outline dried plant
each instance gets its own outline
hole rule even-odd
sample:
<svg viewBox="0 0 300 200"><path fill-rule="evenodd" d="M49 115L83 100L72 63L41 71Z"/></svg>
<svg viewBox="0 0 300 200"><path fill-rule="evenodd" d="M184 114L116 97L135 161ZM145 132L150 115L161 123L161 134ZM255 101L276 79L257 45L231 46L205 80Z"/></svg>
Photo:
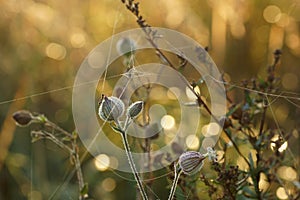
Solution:
<svg viewBox="0 0 300 200"><path fill-rule="evenodd" d="M282 53L280 49L273 52L273 63L267 67L267 75L263 78L253 78L249 80L243 80L238 88L243 89L243 101L229 99L237 88L223 78L227 94L228 111L225 117L220 119L213 115L207 102L195 88L200 88L204 86L200 80L185 82L186 86L196 97L197 107L213 118L215 122L221 126L223 134L219 141L216 149L208 148L205 154L195 151L184 152L174 144L173 149L180 154L179 158L169 169L165 169L169 175L167 178L170 184L169 200L183 196L192 199L201 199L201 189L205 189L207 198L228 200L241 199L276 199L275 189L278 185L284 188L289 200L299 199L300 193L299 181L288 183L280 178L277 174L278 169L285 163L288 157L294 157L285 147L290 136L290 130L285 131L277 124L271 126L272 121L267 116L267 111L272 112L269 95L276 97L280 96L280 78L275 74ZM131 152L127 136L128 127L138 115L142 115L142 122L138 126L145 127L151 122L147 111L147 98L155 85L142 86L147 92L142 94L139 90L135 92L135 97L139 100L133 103L126 109L120 97L104 96L99 106L99 117L121 136L128 160L137 185L137 189L142 199L155 199L151 194L154 176L150 174L150 180L143 182L142 174L137 171ZM87 185L84 181L81 166L77 136L76 132L69 133L47 119L44 115L32 113L28 111L18 111L12 116L19 126L26 126L33 123L37 123L42 125L39 130L32 131L33 142L43 139L49 140L70 153L70 159L75 167L79 188L79 199L84 199L88 197L88 190ZM136 18L137 24L143 29L145 36L156 52L162 63L166 63L174 69L178 70L187 65L188 61L180 55L176 55L181 65L177 68L171 61L158 47L155 42L157 34L146 21L139 10L139 3L132 0L120 0ZM134 67L134 42L125 40L119 44L118 51L124 55L124 64L127 72ZM143 151L149 153L147 167L151 168L151 162L162 162L163 157L167 160L169 155L159 155L153 158L150 152L151 142L158 138L159 134L138 142ZM233 149L245 164L244 169L228 160ZM295 159L288 163L293 169L297 169L298 165ZM262 189L260 185L264 176L266 182L270 185L266 188ZM124 54L122 48L126 46L133 47L132 51ZM248 155L241 150L241 145L247 145ZM203 170L204 160L208 157L211 162L204 164L208 166ZM218 151L223 151L225 155L217 157ZM126 112L124 121L119 119Z"/></svg>

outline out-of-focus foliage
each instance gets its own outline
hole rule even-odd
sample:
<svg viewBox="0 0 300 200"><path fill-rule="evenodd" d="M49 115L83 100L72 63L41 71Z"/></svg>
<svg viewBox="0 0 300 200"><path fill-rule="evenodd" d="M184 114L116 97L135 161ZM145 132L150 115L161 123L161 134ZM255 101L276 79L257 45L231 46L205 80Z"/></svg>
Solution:
<svg viewBox="0 0 300 200"><path fill-rule="evenodd" d="M0 83L0 199L46 199L53 196L57 199L77 198L77 183L74 177L69 176L73 168L69 161L69 155L50 142L42 141L32 144L28 128L21 129L16 127L11 117L12 113L23 108L45 114L50 119L68 130L75 130L71 112L72 86L76 72L84 58L99 43L114 34L125 30L138 27L133 16L120 1L102 0L66 0L62 1L46 0L33 1L29 0L2 0L0 4ZM242 79L250 79L255 75L266 77L268 63L273 63L273 53L275 49L281 49L283 53L280 62L275 71L277 77L281 78L279 85L281 97L272 99L270 103L272 109L265 114L270 129L281 127L288 131L287 148L296 156L276 166L278 177L284 181L286 188L276 185L269 185L269 180L259 183L262 190L270 186L276 198L287 199L286 191L292 192L294 187L293 182L299 180L299 170L291 167L293 162L299 163L300 102L283 97L287 95L299 98L300 88L300 6L298 1L294 0L251 1L235 0L218 1L214 0L176 0L150 1L140 0L140 11L151 26L164 27L177 30L188 35L204 46L208 46L210 54L221 71L225 72L224 79L238 86ZM135 199L135 183L130 184L122 178L130 175L108 171L91 157L83 161L83 170L85 181L89 183L89 191L95 199ZM187 181L205 189L201 191L190 189L194 193L207 194L203 198L208 198L209 178L218 178L223 180L220 174L208 174L200 179ZM153 180L152 188L160 199L167 199L166 179ZM241 170L247 169L246 165L233 149L228 148L225 158L233 165L238 165ZM230 93L230 98L235 102L243 101L244 90L237 89ZM240 104L230 110L237 119L246 105ZM249 147L243 144L244 138L237 137L242 151L248 159ZM268 132L265 137L276 137L276 133ZM224 169L226 173L235 173L235 169ZM210 171L211 166L205 165L203 171ZM265 180L267 173L257 173ZM192 72L186 71L185 76L192 76ZM116 65L122 65L122 60L117 60ZM263 78L255 81L263 84ZM274 143L281 141L278 135ZM241 87L250 87L248 82ZM247 100L255 98L251 94Z"/></svg>

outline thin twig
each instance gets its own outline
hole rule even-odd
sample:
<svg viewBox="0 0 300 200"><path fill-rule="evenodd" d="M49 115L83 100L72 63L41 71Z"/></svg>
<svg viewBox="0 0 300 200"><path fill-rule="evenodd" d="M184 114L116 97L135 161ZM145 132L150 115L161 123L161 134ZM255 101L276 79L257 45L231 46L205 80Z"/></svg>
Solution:
<svg viewBox="0 0 300 200"><path fill-rule="evenodd" d="M80 194L79 199L81 200L85 199L85 197L86 195L82 193L82 189L83 190L85 185L82 172L80 160L78 152L78 147L76 143L76 139L74 139L72 143L73 150L72 153L73 153L72 155L76 170L77 176L79 187L79 192Z"/></svg>

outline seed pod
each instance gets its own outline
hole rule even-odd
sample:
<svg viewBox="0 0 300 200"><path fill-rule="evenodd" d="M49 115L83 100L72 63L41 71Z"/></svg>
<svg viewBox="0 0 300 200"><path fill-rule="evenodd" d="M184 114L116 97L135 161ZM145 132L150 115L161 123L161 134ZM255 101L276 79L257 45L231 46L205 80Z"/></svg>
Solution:
<svg viewBox="0 0 300 200"><path fill-rule="evenodd" d="M144 105L143 101L139 101L135 102L128 107L127 111L127 115L131 118L132 118L132 119L137 117L141 112L143 109L143 105Z"/></svg>
<svg viewBox="0 0 300 200"><path fill-rule="evenodd" d="M99 112L98 113L101 119L105 121L116 121L119 117L123 115L125 108L124 104L119 98L111 96L112 97L107 97L105 96L102 101L99 108Z"/></svg>
<svg viewBox="0 0 300 200"><path fill-rule="evenodd" d="M136 49L136 46L135 41L130 38L128 38L124 37L126 38L121 38L117 43L116 45L117 51L119 54L120 55L130 56L132 53L133 55Z"/></svg>
<svg viewBox="0 0 300 200"><path fill-rule="evenodd" d="M204 163L205 162L203 162L206 157L199 152L193 151L189 151L184 153L179 157L179 164L183 172L188 175L191 175L199 171L202 167Z"/></svg>
<svg viewBox="0 0 300 200"><path fill-rule="evenodd" d="M33 118L32 114L29 111L23 110L19 111L18 111L14 113L12 117L13 117L13 118L19 126L26 126L30 124L32 122Z"/></svg>

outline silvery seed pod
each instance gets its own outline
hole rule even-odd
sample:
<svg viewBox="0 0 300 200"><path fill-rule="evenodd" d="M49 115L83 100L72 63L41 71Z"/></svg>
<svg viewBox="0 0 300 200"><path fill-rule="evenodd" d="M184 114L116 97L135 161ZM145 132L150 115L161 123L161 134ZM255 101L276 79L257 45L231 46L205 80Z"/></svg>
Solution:
<svg viewBox="0 0 300 200"><path fill-rule="evenodd" d="M183 153L179 158L179 164L184 174L191 175L199 171L202 167L204 163L205 162L203 162L206 157L199 152L194 151L190 151Z"/></svg>
<svg viewBox="0 0 300 200"><path fill-rule="evenodd" d="M142 101L138 101L133 103L128 107L127 111L127 115L131 118L133 119L135 118L140 114L143 109L144 102Z"/></svg>
<svg viewBox="0 0 300 200"><path fill-rule="evenodd" d="M117 51L120 54L118 55L122 55L129 56L135 52L136 48L136 46L135 41L130 38L124 37L126 38L122 38L119 40L118 41L116 45Z"/></svg>
<svg viewBox="0 0 300 200"><path fill-rule="evenodd" d="M107 97L105 96L102 101L99 108L99 112L98 113L101 119L105 121L116 121L119 117L123 115L125 108L124 104L119 98L111 96L112 97Z"/></svg>

